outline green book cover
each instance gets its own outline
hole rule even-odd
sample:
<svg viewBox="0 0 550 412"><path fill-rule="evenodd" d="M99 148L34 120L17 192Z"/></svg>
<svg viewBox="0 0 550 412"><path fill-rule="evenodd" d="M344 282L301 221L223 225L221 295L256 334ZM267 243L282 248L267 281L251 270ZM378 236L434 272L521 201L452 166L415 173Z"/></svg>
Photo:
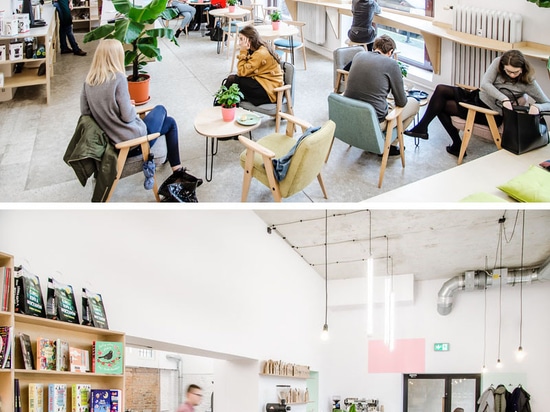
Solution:
<svg viewBox="0 0 550 412"><path fill-rule="evenodd" d="M95 373L112 374L122 374L124 370L123 354L124 352L123 343L119 342L95 341L93 348L93 365Z"/></svg>

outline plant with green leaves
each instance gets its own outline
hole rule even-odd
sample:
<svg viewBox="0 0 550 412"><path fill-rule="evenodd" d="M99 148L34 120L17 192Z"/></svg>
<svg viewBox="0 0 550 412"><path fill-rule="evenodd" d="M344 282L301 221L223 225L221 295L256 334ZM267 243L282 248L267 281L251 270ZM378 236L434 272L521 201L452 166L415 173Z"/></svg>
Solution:
<svg viewBox="0 0 550 412"><path fill-rule="evenodd" d="M225 85L222 85L219 90L215 93L215 97L217 102L224 107L229 108L233 107L233 106L241 101L244 97L237 83L233 83L229 88Z"/></svg>
<svg viewBox="0 0 550 412"><path fill-rule="evenodd" d="M550 8L550 0L528 0L528 1L536 4L537 6L545 8Z"/></svg>
<svg viewBox="0 0 550 412"><path fill-rule="evenodd" d="M406 64L400 61L397 61L398 64L402 75L402 77L407 77L408 71L409 66Z"/></svg>
<svg viewBox="0 0 550 412"><path fill-rule="evenodd" d="M227 4L230 6L235 6L237 4L237 0L227 0Z"/></svg>
<svg viewBox="0 0 550 412"><path fill-rule="evenodd" d="M171 28L153 28L154 23L159 17L166 20L171 20L177 16L177 11L166 7L168 0L153 0L143 7L137 6L128 0L113 0L113 5L118 13L114 23L102 25L85 35L84 43L107 38L113 38L119 40L122 44L131 46L125 53L125 65L132 65L132 74L129 81L138 81L140 73L144 73L143 68L151 59L162 60L161 50L158 46L158 38L164 37L178 45Z"/></svg>
<svg viewBox="0 0 550 412"><path fill-rule="evenodd" d="M281 11L279 10L275 10L270 16L272 22L276 22L281 20Z"/></svg>

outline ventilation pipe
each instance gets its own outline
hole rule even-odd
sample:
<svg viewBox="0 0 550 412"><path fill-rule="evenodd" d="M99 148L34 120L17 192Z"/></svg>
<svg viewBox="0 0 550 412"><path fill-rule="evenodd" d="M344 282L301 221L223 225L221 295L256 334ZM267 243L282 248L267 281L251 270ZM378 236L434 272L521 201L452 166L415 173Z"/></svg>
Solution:
<svg viewBox="0 0 550 412"><path fill-rule="evenodd" d="M175 360L177 363L178 379L178 384L177 395L178 405L180 405L184 403L183 385L183 357L179 355L166 354L166 358L168 359Z"/></svg>
<svg viewBox="0 0 550 412"><path fill-rule="evenodd" d="M455 292L461 290L470 291L488 288L493 285L493 275L498 276L506 280L506 284L516 285L521 282L528 283L539 280L550 280L550 256L542 265L532 268L524 268L522 273L522 268L506 269L508 268L496 269L489 271L483 270L471 271L467 271L463 274L455 276L445 282L438 293L437 311L442 315L447 315L451 312L453 305L453 297Z"/></svg>

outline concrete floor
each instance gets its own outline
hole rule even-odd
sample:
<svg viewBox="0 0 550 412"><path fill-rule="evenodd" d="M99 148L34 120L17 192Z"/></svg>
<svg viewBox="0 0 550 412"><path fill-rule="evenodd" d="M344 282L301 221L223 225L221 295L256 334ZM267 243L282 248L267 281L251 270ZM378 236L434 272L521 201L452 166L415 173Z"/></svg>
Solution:
<svg viewBox="0 0 550 412"><path fill-rule="evenodd" d="M12 101L0 102L0 202L90 202L93 182L82 188L72 169L63 162L62 158L79 116L79 94L93 55L95 44L83 44L81 34L77 34L77 40L88 56L58 55L52 85L51 104L45 104L45 86L20 88ZM230 63L225 54L216 54L216 44L199 32L191 32L188 37L179 37L179 48L168 42L162 44L163 60L148 65L147 70L152 76L150 105L163 104L178 122L182 163L196 176L205 177L205 138L194 131L193 120L198 112L212 104L213 94L229 71ZM335 140L331 154L323 173L329 199L325 200L316 180L302 192L283 202L357 202L456 166L456 158L446 153L445 148L451 141L436 119L430 127L430 141L422 141L416 149L412 138L405 136L406 168L402 168L398 157L389 159L382 189L376 188L381 158ZM307 55L307 71L303 69L300 50L296 59L295 102L295 114L315 125L321 124L328 119L327 95L332 91L333 77L332 61L312 52ZM243 149L239 141L219 142L220 147L215 159L213 180L202 185L197 191L199 202L239 202L243 175L238 157ZM112 198L112 202L154 202L153 194L143 189L143 176L139 174L121 180ZM467 162L496 150L494 144L473 138L468 149ZM247 200L251 202L273 202L270 190L254 180ZM260 128L253 132L253 138L257 139L274 131L274 119L265 117ZM157 170L157 177L160 183L171 173L166 165Z"/></svg>

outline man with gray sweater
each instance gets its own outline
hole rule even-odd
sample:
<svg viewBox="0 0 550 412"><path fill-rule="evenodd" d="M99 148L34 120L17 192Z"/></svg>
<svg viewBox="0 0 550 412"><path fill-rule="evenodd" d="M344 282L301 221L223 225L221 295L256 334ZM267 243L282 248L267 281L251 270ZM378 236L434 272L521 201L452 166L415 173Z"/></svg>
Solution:
<svg viewBox="0 0 550 412"><path fill-rule="evenodd" d="M404 107L402 114L404 130L412 122L419 110L419 104L417 100L411 97L407 97L404 87L401 71L397 61L392 58L396 45L393 39L386 34L376 38L373 45L373 52L359 52L354 57L349 72L346 89L344 95L350 98L364 101L371 104L375 108L382 132L386 130L386 117L389 111L388 96L391 91L396 107ZM400 155L400 149L392 144L390 148L390 155Z"/></svg>

